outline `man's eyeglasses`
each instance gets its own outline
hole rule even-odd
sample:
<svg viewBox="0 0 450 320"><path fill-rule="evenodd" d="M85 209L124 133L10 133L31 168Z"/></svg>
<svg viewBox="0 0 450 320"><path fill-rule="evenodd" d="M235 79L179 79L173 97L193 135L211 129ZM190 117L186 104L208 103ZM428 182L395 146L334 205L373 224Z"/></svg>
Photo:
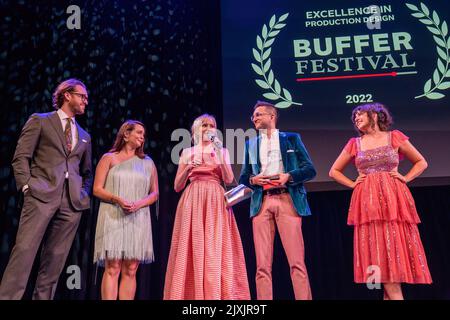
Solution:
<svg viewBox="0 0 450 320"><path fill-rule="evenodd" d="M71 92L71 94L74 94L78 96L83 100L87 102L88 102L88 96L84 94L76 92Z"/></svg>
<svg viewBox="0 0 450 320"><path fill-rule="evenodd" d="M258 118L263 115L271 115L271 113L256 113L254 114L250 117L251 121L254 121L254 119Z"/></svg>

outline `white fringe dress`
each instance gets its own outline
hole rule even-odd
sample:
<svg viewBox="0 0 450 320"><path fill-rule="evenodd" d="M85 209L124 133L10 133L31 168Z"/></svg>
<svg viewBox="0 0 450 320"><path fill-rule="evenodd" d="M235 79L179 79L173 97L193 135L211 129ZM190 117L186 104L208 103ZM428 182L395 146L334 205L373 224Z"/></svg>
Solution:
<svg viewBox="0 0 450 320"><path fill-rule="evenodd" d="M140 209L134 213L130 214L125 214L120 206L116 204L101 202L100 205L96 229L94 255L94 262L101 266L105 265L105 259L112 260L138 260L142 263L150 263L154 261L151 219L150 208L148 206ZM151 175L153 171L154 163L150 157L146 156L143 160L134 155L134 157L118 164L112 167L108 173L105 185L107 191L128 201L136 201L146 197L149 193L151 185Z"/></svg>

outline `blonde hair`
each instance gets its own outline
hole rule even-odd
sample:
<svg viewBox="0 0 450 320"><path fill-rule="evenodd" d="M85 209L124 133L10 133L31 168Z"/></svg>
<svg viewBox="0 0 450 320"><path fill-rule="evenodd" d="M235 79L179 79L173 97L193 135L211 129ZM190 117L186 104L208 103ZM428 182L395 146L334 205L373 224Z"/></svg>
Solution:
<svg viewBox="0 0 450 320"><path fill-rule="evenodd" d="M263 107L267 110L265 111L270 110L275 117L275 122L277 122L279 118L279 114L277 108L272 104L268 102L260 100L258 100L255 105L253 109L254 110L255 110L260 107Z"/></svg>
<svg viewBox="0 0 450 320"><path fill-rule="evenodd" d="M211 120L214 124L214 125L217 129L217 125L215 117L209 114L205 113L196 118L193 123L191 127L191 134L194 145L197 145L202 139L201 135L201 131L200 129L205 120L207 119Z"/></svg>

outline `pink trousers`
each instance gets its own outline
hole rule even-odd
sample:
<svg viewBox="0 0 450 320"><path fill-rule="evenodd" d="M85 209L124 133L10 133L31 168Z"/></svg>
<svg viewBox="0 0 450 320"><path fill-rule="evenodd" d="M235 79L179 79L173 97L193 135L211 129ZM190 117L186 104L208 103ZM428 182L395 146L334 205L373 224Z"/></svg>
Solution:
<svg viewBox="0 0 450 320"><path fill-rule="evenodd" d="M256 277L257 300L273 300L272 275L273 248L275 232L275 225L277 226L290 268L290 273L296 300L311 300L312 296L306 267L304 261L304 245L301 225L302 221L295 209L289 193L275 195L264 195L262 206L258 214L254 217L252 221L254 242L257 266Z"/></svg>

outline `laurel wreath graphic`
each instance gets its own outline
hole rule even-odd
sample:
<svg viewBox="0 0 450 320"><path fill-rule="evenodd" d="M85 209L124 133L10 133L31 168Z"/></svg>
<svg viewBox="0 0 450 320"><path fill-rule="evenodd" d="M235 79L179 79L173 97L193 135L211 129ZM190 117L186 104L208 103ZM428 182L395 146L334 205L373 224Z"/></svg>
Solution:
<svg viewBox="0 0 450 320"><path fill-rule="evenodd" d="M433 73L433 77L426 82L424 88L424 94L415 97L416 99L424 97L435 100L445 97L445 95L436 90L445 90L450 88L450 81L444 81L445 79L450 77L450 72L449 68L450 64L450 37L448 37L448 27L447 22L440 19L436 11L433 10L432 14L430 14L430 10L422 1L420 4L420 9L416 6L412 4L406 3L407 7L415 13L410 14L428 27L427 28L433 35L433 37L437 45L436 47L438 55L437 66Z"/></svg>
<svg viewBox="0 0 450 320"><path fill-rule="evenodd" d="M279 81L275 78L273 70L271 68L271 60L270 56L271 52L271 47L275 40L278 33L287 25L283 22L288 18L289 13L281 15L277 21L276 15L273 15L270 20L268 26L265 23L262 28L261 37L259 34L256 39L256 44L257 48L253 48L253 55L257 63L257 64L251 63L252 67L255 72L263 78L261 79L255 79L256 84L263 89L268 90L263 96L268 99L273 101L282 100L274 105L278 108L287 108L293 105L302 105L302 103L294 102L290 93L287 89L281 87Z"/></svg>

